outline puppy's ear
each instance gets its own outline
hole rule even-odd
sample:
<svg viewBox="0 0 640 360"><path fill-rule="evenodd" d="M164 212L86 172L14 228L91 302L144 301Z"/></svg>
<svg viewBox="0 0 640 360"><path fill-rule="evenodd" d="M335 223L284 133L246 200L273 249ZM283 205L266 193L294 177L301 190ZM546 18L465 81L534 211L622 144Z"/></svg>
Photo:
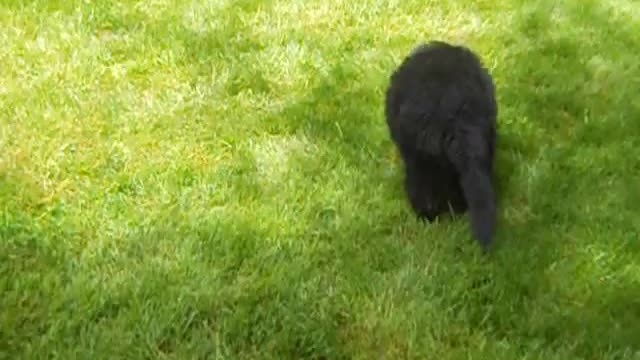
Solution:
<svg viewBox="0 0 640 360"><path fill-rule="evenodd" d="M457 134L447 149L449 159L454 165L460 176L460 184L467 202L471 223L471 227L474 238L478 241L484 250L488 249L492 242L496 224L496 202L491 173L491 163L490 154L485 145L485 141L481 131L471 128Z"/></svg>

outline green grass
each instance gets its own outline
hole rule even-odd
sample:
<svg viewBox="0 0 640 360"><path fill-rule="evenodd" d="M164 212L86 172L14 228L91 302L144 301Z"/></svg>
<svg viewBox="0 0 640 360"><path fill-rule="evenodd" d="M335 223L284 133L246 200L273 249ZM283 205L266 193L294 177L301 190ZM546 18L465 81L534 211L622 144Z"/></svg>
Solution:
<svg viewBox="0 0 640 360"><path fill-rule="evenodd" d="M640 7L632 0L578 0L556 1L495 0L444 1L248 0L138 1L4 0L0 6L0 359L545 359L640 359L640 37ZM469 235L466 218L425 226L414 219L403 196L401 166L383 120L383 96L390 72L416 43L434 38L466 44L478 52L496 79L500 105L498 167L500 200L500 221L494 254L483 258Z"/></svg>

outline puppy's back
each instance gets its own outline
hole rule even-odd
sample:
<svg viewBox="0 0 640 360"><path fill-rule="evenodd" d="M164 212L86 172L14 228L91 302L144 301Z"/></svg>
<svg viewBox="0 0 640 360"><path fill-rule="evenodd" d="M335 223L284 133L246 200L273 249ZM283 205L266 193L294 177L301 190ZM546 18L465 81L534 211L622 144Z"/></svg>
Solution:
<svg viewBox="0 0 640 360"><path fill-rule="evenodd" d="M480 111L491 115L494 104L493 98L495 90L491 79L477 56L466 47L453 45L438 41L433 41L418 46L406 57L392 75L387 95L387 106L390 116L397 116L402 106L422 109L429 112L433 116L452 116L464 102L476 107L475 111Z"/></svg>

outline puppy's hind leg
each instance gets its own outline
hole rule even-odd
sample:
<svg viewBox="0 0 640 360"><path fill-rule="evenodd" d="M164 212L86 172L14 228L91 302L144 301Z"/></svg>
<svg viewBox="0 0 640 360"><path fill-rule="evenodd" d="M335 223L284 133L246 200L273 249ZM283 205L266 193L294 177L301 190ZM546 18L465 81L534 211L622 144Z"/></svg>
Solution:
<svg viewBox="0 0 640 360"><path fill-rule="evenodd" d="M422 179L423 176L414 164L408 163L405 170L404 188L410 204L417 218L422 221L428 222L432 222L436 219L437 213L432 201L429 197L428 189L425 188L426 185Z"/></svg>

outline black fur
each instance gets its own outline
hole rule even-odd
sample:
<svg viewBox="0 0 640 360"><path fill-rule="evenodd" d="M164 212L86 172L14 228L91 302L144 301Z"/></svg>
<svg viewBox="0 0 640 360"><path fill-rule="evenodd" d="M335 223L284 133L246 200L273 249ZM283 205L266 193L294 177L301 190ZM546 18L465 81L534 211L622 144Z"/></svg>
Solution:
<svg viewBox="0 0 640 360"><path fill-rule="evenodd" d="M386 95L385 114L391 136L399 151L405 166L405 189L411 205L419 218L431 222L440 215L451 210L455 213L463 213L469 210L472 233L485 251L491 244L496 224L496 202L493 183L493 166L496 143L496 127L497 107L493 81L477 56L466 47L451 45L437 40L419 46L407 57L392 75Z"/></svg>

